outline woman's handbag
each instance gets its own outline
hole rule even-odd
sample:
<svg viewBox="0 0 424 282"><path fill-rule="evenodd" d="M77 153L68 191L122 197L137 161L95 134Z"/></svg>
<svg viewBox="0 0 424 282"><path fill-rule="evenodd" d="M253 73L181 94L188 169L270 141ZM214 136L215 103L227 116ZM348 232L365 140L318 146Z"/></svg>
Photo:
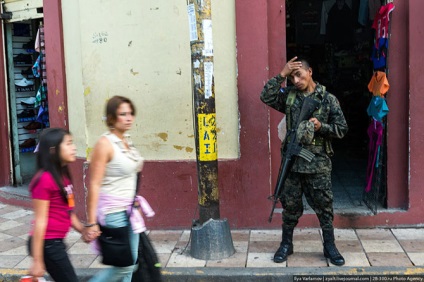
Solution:
<svg viewBox="0 0 424 282"><path fill-rule="evenodd" d="M133 231L130 224L126 226L122 227L114 228L103 226L100 223L99 226L101 233L98 239L102 255L102 263L106 265L110 265L120 267L124 267L134 265L135 260L132 254L130 242L130 232L134 232ZM134 205L133 203L127 218L129 223L130 218ZM137 175L137 183L139 182L140 172ZM138 189L138 185L136 185L135 190L137 196Z"/></svg>
<svg viewBox="0 0 424 282"><path fill-rule="evenodd" d="M110 265L120 267L124 267L134 265L134 259L131 251L130 240L129 240L131 229L128 225L123 227L113 228L103 226L99 224L100 229L102 233L98 238L98 241L101 249L102 255L102 263L106 265Z"/></svg>
<svg viewBox="0 0 424 282"><path fill-rule="evenodd" d="M138 254L138 268L133 274L131 282L140 282L144 281L153 282L161 282L162 280L161 270L161 266L154 248L148 236L144 231L140 235Z"/></svg>

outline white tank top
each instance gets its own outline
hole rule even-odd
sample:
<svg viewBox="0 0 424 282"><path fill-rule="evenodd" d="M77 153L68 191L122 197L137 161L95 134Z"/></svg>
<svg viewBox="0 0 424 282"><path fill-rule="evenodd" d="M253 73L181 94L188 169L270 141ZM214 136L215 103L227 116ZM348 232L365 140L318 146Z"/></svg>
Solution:
<svg viewBox="0 0 424 282"><path fill-rule="evenodd" d="M102 182L101 191L102 194L106 194L133 199L135 195L137 176L137 172L141 170L144 159L140 155L136 148L134 146L128 134L125 134L124 137L129 145L129 149L126 148L122 140L118 138L115 134L108 132L103 134L112 144L114 151L113 157L106 165L105 174ZM106 214L112 213L124 210L127 208L123 206L122 208L117 208L105 211Z"/></svg>

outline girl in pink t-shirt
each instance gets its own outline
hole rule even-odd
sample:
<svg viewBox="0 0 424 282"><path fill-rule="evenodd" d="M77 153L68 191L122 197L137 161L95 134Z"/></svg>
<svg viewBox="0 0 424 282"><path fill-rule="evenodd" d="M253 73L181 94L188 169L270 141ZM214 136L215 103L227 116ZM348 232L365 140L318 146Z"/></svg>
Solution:
<svg viewBox="0 0 424 282"><path fill-rule="evenodd" d="M55 281L73 282L78 281L76 274L67 254L65 245L63 241L69 231L71 226L76 230L81 233L84 227L77 217L73 210L75 204L70 174L68 168L68 164L76 160L76 148L73 142L72 137L68 131L60 128L50 128L44 130L41 135L38 149L37 164L39 171L33 178L29 186L32 199L35 218L33 223L33 227L30 233L29 246L30 253L33 258L32 264L30 268L30 275L37 277L41 277L47 271Z"/></svg>

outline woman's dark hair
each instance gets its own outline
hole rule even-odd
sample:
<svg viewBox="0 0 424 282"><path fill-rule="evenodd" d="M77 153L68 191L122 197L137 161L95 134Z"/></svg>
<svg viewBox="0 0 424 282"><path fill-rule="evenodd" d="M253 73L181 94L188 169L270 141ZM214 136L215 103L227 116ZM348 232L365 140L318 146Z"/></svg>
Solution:
<svg viewBox="0 0 424 282"><path fill-rule="evenodd" d="M61 161L60 154L60 145L63 141L66 135L70 135L70 131L60 128L49 128L42 131L40 136L39 141L37 156L37 166L39 171L46 171L50 173L58 186L60 187L60 191L66 202L67 202L67 193L64 186L63 179L64 176L71 180L71 177L67 165L63 166ZM32 185L31 189L38 181L37 179Z"/></svg>
<svg viewBox="0 0 424 282"><path fill-rule="evenodd" d="M132 101L128 98L121 96L114 96L108 100L106 107L106 123L108 127L113 127L117 119L117 110L121 104L126 103L130 105L132 111L132 115L136 115L136 110L134 105Z"/></svg>

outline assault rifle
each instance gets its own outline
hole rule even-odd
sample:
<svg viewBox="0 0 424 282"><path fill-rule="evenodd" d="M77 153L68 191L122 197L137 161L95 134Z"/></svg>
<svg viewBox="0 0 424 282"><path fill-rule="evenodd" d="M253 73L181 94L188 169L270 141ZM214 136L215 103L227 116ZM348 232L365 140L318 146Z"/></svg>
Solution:
<svg viewBox="0 0 424 282"><path fill-rule="evenodd" d="M295 159L294 156L298 156L303 158L308 161L311 162L315 155L311 152L303 148L297 139L297 135L296 133L300 123L305 120L309 120L312 115L314 111L318 109L320 102L317 101L309 97L305 97L303 101L302 108L296 123L296 126L291 129L286 135L286 141L288 141L287 148L282 158L274 194L268 198L273 201L272 209L268 221L271 222L277 201L281 198L283 189L284 183L291 168Z"/></svg>

